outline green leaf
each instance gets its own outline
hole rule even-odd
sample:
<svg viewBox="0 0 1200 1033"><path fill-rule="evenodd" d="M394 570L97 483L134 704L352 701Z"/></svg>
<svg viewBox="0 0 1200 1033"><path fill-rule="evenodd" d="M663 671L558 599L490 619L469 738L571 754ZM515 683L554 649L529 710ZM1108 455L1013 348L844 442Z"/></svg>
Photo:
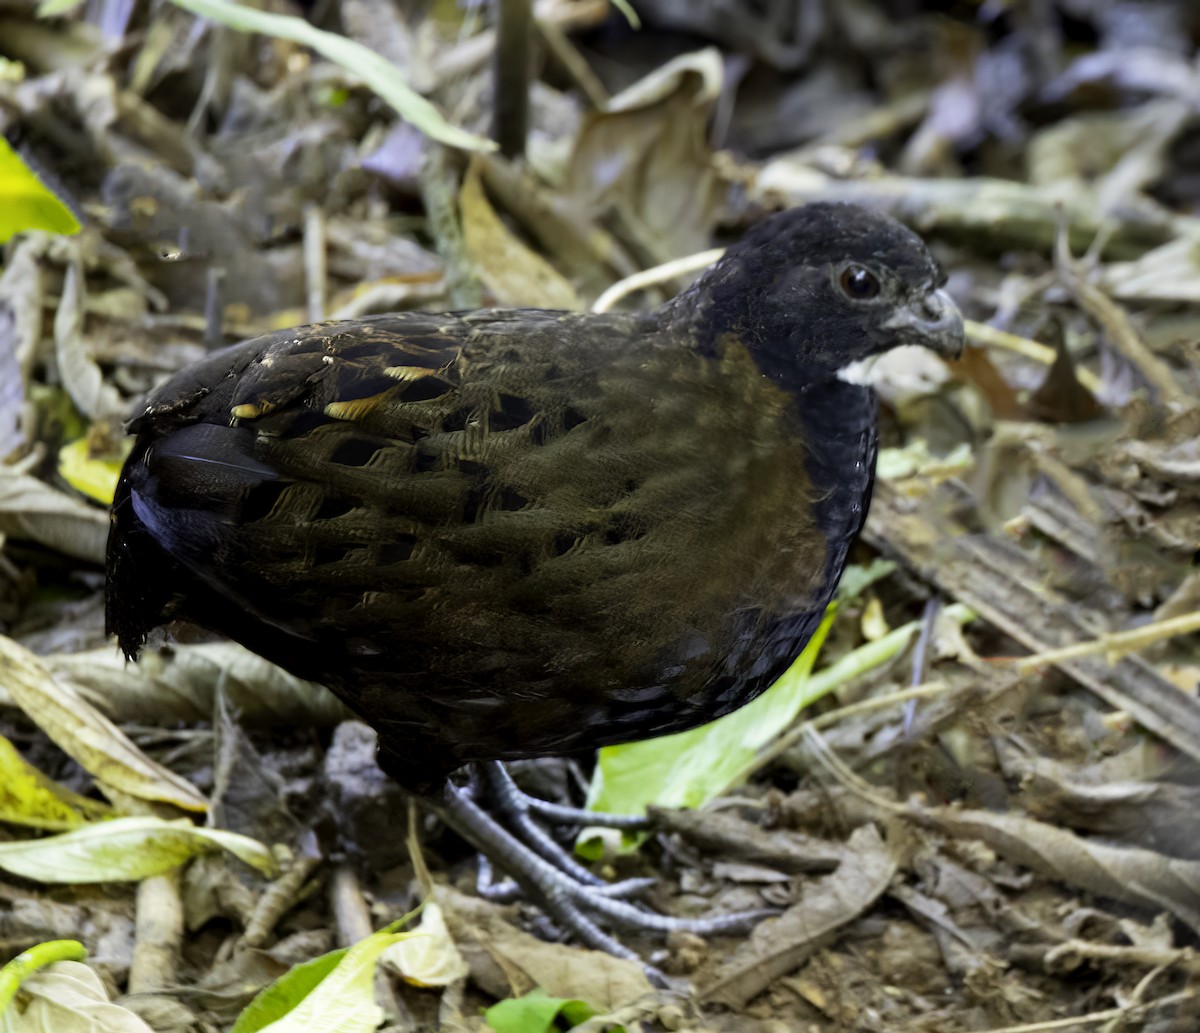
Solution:
<svg viewBox="0 0 1200 1033"><path fill-rule="evenodd" d="M132 446L132 439L123 439L119 454L115 456L98 456L93 454L89 438L85 436L63 445L58 454L58 471L61 477L77 491L110 507L124 462Z"/></svg>
<svg viewBox="0 0 1200 1033"><path fill-rule="evenodd" d="M614 6L625 18L630 27L636 30L641 28L640 18L635 10L629 0L612 0Z"/></svg>
<svg viewBox="0 0 1200 1033"><path fill-rule="evenodd" d="M30 230L40 230L69 235L79 232L81 226L72 211L46 186L3 137L0 137L0 243L5 242L18 233Z"/></svg>
<svg viewBox="0 0 1200 1033"><path fill-rule="evenodd" d="M374 998L374 973L378 958L389 946L415 934L411 932L395 932L396 927L407 920L407 916L346 949L332 952L292 969L258 994L238 1018L231 1033L308 1033L315 1030L321 1033L372 1033L384 1018Z"/></svg>
<svg viewBox="0 0 1200 1033"><path fill-rule="evenodd" d="M246 863L267 874L275 872L276 864L268 848L256 840L231 832L194 826L188 820L170 821L149 817L128 817L114 819L46 838L0 843L0 869L39 882L76 884L116 881L136 881L168 871L199 854L223 848L233 853Z"/></svg>
<svg viewBox="0 0 1200 1033"><path fill-rule="evenodd" d="M818 694L808 691L811 670L832 621L832 606L798 659L774 685L755 700L724 717L697 728L672 735L601 749L588 803L590 809L622 814L643 814L649 804L665 807L699 807L721 793L737 780L760 748L793 723L798 713L830 689L824 684ZM588 837L582 833L580 853L596 855L603 846Z"/></svg>
<svg viewBox="0 0 1200 1033"><path fill-rule="evenodd" d="M172 0L176 5L196 15L240 32L258 32L309 47L360 79L403 118L423 133L450 146L473 151L490 151L495 149L494 142L467 132L448 123L433 104L414 91L404 82L396 68L380 54L348 38L318 29L298 17L276 14L247 7L229 0Z"/></svg>
<svg viewBox="0 0 1200 1033"><path fill-rule="evenodd" d="M485 1011L485 1021L497 1033L551 1033L558 1030L570 1030L599 1014L595 1008L581 1000L549 997L544 990L537 988L520 998L503 1000ZM613 1026L613 1033L623 1033L625 1027Z"/></svg>
<svg viewBox="0 0 1200 1033"><path fill-rule="evenodd" d="M897 569L897 562L877 556L869 565L851 564L846 567L839 582L836 597L839 605L846 605L856 600L871 586L889 576Z"/></svg>
<svg viewBox="0 0 1200 1033"><path fill-rule="evenodd" d="M85 0L40 0L37 10L37 16L41 18L52 18L70 12L82 4Z"/></svg>
<svg viewBox="0 0 1200 1033"><path fill-rule="evenodd" d="M340 948L295 966L257 994L239 1016L230 1033L256 1033L294 1009L329 973L333 971L348 952L350 948Z"/></svg>

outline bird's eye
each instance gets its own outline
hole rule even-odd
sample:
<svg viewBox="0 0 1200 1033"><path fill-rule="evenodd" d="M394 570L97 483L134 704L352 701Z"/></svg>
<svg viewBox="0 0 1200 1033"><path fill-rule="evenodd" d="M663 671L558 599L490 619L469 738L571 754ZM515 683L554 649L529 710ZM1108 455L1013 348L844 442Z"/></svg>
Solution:
<svg viewBox="0 0 1200 1033"><path fill-rule="evenodd" d="M849 265L841 273L839 283L842 290L848 297L854 300L869 300L877 296L880 291L880 284L878 278L867 269L859 265Z"/></svg>

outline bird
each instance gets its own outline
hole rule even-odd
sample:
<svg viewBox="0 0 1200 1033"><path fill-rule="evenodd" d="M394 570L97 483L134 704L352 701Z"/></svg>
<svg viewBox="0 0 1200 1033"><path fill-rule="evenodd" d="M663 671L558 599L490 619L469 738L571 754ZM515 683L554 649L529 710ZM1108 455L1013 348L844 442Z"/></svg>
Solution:
<svg viewBox="0 0 1200 1033"><path fill-rule="evenodd" d="M611 893L535 829L500 767L507 760L577 754L696 727L741 707L768 687L801 651L826 611L870 504L877 449L877 399L854 372L867 360L900 345L921 345L952 358L963 347L963 321L922 238L884 213L844 203L811 203L772 214L751 228L689 287L653 310L603 313L525 309L393 313L276 331L224 348L179 371L150 394L127 425L135 440L115 492L107 550L106 621L129 660L137 658L152 628L183 619L229 637L293 673L325 685L377 731L379 766L529 891L552 917L593 947L629 954L606 927L668 928L671 920ZM504 812L495 818L453 774L474 764Z"/></svg>

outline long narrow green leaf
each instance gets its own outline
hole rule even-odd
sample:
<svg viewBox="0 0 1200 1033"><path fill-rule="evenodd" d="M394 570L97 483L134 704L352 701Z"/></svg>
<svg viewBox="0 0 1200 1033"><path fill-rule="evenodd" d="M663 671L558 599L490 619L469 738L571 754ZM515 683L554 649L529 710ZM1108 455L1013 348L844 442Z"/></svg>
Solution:
<svg viewBox="0 0 1200 1033"><path fill-rule="evenodd" d="M470 151L490 151L496 149L493 142L456 127L447 122L434 105L411 89L403 80L395 67L381 55L351 39L315 28L301 18L256 10L228 0L172 0L176 5L189 12L237 31L261 33L309 47L359 78L374 92L394 108L401 117L425 134L447 145Z"/></svg>
<svg viewBox="0 0 1200 1033"><path fill-rule="evenodd" d="M793 665L774 685L754 701L725 717L682 733L601 749L588 803L590 809L625 814L643 814L648 804L666 807L699 807L723 791L762 746L791 724L799 712L815 700L808 687L810 672L833 619L830 611Z"/></svg>

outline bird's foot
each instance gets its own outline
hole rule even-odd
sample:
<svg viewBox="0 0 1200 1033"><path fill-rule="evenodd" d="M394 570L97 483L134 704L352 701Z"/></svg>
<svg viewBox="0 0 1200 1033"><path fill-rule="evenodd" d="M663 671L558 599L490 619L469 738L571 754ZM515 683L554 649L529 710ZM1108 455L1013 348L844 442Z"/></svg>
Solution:
<svg viewBox="0 0 1200 1033"><path fill-rule="evenodd" d="M742 932L777 912L764 909L708 918L680 918L665 916L621 897L645 890L654 880L636 879L608 885L572 858L534 819L531 812L548 813L518 789L500 764L487 764L480 771L502 817L511 825L511 830L479 806L470 793L448 782L443 797L433 808L442 820L512 877L516 886L533 897L556 923L586 945L620 957L641 960L605 929L662 933L684 931L706 936ZM592 813L554 807L551 820L591 824L609 824ZM494 899L511 899L514 885L493 883L487 876L490 866L484 869L484 894ZM645 820L613 815L618 827L646 828Z"/></svg>

